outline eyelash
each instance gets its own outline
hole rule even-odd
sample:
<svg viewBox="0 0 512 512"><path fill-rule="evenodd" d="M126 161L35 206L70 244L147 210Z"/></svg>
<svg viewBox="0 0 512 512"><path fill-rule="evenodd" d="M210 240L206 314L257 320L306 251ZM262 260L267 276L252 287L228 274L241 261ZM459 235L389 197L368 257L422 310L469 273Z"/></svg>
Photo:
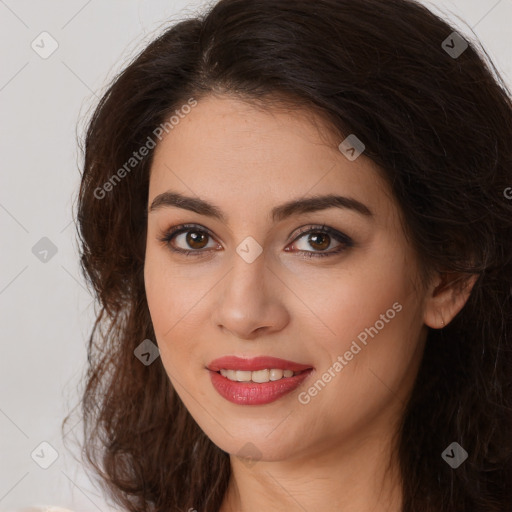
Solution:
<svg viewBox="0 0 512 512"><path fill-rule="evenodd" d="M294 243L305 234L316 233L323 233L330 236L342 244L338 249L327 252L303 251L299 251L304 259L308 259L316 257L324 257L336 255L347 249L354 246L353 240L350 237L327 226L324 225L320 226L308 226L300 229L292 243ZM177 249L172 246L171 242L177 235L191 231L207 234L209 237L214 238L212 234L207 230L196 224L183 224L167 230L158 240L166 245L171 251L188 256L199 257L204 256L204 253L213 250L189 250Z"/></svg>

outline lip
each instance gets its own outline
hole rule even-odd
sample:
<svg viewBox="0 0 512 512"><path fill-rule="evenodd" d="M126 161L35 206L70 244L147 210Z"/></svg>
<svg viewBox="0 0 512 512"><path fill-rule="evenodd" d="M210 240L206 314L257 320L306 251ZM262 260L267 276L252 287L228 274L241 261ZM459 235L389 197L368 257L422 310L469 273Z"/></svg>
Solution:
<svg viewBox="0 0 512 512"><path fill-rule="evenodd" d="M237 405L261 405L273 402L293 391L313 372L313 367L274 357L259 357L248 359L241 358L234 356L225 356L211 362L207 367L209 371L213 387L223 398ZM277 381L271 381L263 383L247 382L238 382L232 381L218 373L222 369L248 371L255 371L275 368L303 373L291 377L283 378Z"/></svg>
<svg viewBox="0 0 512 512"><path fill-rule="evenodd" d="M210 362L207 366L208 369L214 372L220 371L222 369L248 371L256 371L266 369L276 369L291 370L295 372L311 369L313 366L301 364L295 362L274 357L263 356L252 358L242 358L235 356L224 356Z"/></svg>

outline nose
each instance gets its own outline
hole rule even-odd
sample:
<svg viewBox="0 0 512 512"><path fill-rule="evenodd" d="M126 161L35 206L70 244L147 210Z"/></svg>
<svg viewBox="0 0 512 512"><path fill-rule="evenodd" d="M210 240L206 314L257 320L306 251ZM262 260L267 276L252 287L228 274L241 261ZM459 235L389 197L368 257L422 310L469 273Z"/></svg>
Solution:
<svg viewBox="0 0 512 512"><path fill-rule="evenodd" d="M251 263L247 262L236 253L233 258L233 265L231 269L220 283L217 291L218 295L214 315L214 322L221 329L232 334L236 338L247 340L253 340L262 336L268 336L283 329L289 321L289 313L283 301L285 296L286 286L276 274L268 265L263 253Z"/></svg>

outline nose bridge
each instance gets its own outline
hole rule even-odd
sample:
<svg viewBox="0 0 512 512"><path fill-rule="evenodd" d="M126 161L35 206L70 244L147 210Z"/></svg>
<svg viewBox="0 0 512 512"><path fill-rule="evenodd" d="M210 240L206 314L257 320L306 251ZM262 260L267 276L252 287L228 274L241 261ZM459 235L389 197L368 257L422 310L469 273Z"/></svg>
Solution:
<svg viewBox="0 0 512 512"><path fill-rule="evenodd" d="M241 243L232 259L232 269L228 276L226 284L228 289L224 291L226 297L231 296L235 301L237 299L246 301L251 297L256 299L258 295L260 296L266 293L265 287L266 275L269 271L264 253L262 252L252 260L250 257L252 248L250 246L247 253L242 252L248 247Z"/></svg>
<svg viewBox="0 0 512 512"><path fill-rule="evenodd" d="M272 288L268 286L272 281L271 277L272 273L262 252L251 262L238 254L234 252L231 270L225 278L215 313L216 324L230 331L239 338L247 338L252 336L256 330L263 328L272 329L284 325L286 315L283 306L277 303L272 294Z"/></svg>

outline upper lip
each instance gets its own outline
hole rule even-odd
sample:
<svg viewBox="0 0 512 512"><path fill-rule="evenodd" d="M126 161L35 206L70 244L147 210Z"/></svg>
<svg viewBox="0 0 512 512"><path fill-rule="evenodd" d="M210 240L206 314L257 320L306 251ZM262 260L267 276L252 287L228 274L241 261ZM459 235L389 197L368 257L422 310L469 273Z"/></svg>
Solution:
<svg viewBox="0 0 512 512"><path fill-rule="evenodd" d="M279 369L297 371L307 370L313 366L298 363L291 361L269 356L263 356L252 358L242 358L235 356L224 356L210 362L207 366L208 369L212 371L218 371L222 369L230 370L255 371L266 369Z"/></svg>

